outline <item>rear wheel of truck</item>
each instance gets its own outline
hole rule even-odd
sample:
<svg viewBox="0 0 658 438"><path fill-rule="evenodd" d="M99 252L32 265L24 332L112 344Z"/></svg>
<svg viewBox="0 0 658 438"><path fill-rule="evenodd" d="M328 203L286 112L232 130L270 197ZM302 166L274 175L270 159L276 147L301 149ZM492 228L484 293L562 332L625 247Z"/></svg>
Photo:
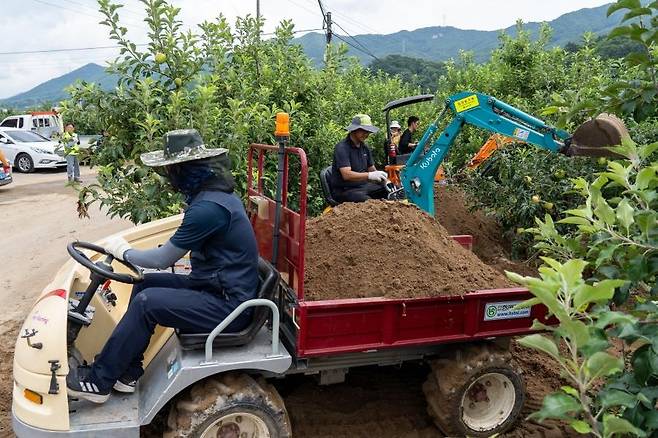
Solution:
<svg viewBox="0 0 658 438"><path fill-rule="evenodd" d="M433 360L430 364L432 370L423 386L428 406L428 411L437 426L448 436L462 436L485 437L504 432L513 426L520 414L525 400L525 390L522 378L516 370L510 352L491 344L481 344L458 349L451 358Z"/></svg>
<svg viewBox="0 0 658 438"><path fill-rule="evenodd" d="M229 373L208 378L195 384L179 399L172 404L167 423L166 437L221 438L240 438L244 437L265 438L286 438L292 436L289 418L282 399L274 387L263 379L255 380L246 374Z"/></svg>

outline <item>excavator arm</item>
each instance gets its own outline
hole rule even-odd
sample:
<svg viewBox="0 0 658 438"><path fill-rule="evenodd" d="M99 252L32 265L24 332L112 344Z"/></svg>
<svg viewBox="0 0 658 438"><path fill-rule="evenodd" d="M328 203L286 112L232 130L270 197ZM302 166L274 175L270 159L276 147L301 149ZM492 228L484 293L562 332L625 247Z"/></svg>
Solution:
<svg viewBox="0 0 658 438"><path fill-rule="evenodd" d="M401 174L401 181L407 197L412 202L432 216L435 212L433 191L434 175L465 124L469 124L483 129L522 141L550 151L573 155L584 149L572 149L570 133L551 126L540 120L512 106L485 94L469 92L460 92L447 99L445 108L437 118L426 130L414 151L409 158ZM444 114L449 111L453 113L454 117L441 133L436 136L439 124ZM602 150L598 148L585 148L589 153L581 154L592 156L591 149Z"/></svg>

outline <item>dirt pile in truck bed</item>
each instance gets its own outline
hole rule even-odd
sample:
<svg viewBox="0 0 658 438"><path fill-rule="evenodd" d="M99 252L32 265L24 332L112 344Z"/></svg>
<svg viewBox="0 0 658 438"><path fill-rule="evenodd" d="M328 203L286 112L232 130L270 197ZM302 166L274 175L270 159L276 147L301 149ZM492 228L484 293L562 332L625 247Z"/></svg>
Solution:
<svg viewBox="0 0 658 438"><path fill-rule="evenodd" d="M503 275L485 264L476 256L456 243L438 222L414 206L395 202L369 201L361 204L347 203L334 208L331 212L310 220L307 224L306 241L305 296L310 300L374 297L382 296L400 298L459 295L472 290L509 287L509 283Z"/></svg>
<svg viewBox="0 0 658 438"><path fill-rule="evenodd" d="M507 270L530 276L536 276L537 272L534 267L520 261L514 261L509 259L511 248L510 242L503 235L503 231L494 218L479 210L469 210L465 193L458 185L444 185L438 184L434 186L435 200L435 217L447 230L451 235L466 234L472 235L474 239L473 252L485 263L501 272Z"/></svg>

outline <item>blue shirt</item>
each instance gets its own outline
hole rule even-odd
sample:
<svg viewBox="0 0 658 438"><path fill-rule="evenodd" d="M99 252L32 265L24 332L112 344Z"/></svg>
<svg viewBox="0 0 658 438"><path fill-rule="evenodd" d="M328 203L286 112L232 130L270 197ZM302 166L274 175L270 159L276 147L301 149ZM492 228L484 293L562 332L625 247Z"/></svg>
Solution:
<svg viewBox="0 0 658 438"><path fill-rule="evenodd" d="M230 214L228 210L215 202L207 201L202 201L192 204L186 211L182 223L170 240L173 245L179 248L194 251L200 251L207 239L216 234L222 234L226 233L230 220Z"/></svg>

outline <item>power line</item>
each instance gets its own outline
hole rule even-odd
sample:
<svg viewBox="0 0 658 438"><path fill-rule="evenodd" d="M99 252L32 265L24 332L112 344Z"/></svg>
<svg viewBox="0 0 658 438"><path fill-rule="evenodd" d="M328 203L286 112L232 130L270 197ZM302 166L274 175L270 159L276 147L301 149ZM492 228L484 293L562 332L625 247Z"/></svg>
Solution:
<svg viewBox="0 0 658 438"><path fill-rule="evenodd" d="M369 52L365 51L361 48L357 46L354 45L347 40L343 38L339 35L338 34L334 34L334 36L356 50L360 51L365 54L372 57L377 60L380 60L375 55Z"/></svg>
<svg viewBox="0 0 658 438"><path fill-rule="evenodd" d="M338 11L333 7L327 3L327 0L323 0L324 4L323 6L327 9L331 9L332 13L352 23L355 28L358 27L369 31L365 33L373 33L377 34L381 32L370 27L365 24L354 19L349 16ZM312 2L314 0L308 0Z"/></svg>
<svg viewBox="0 0 658 438"><path fill-rule="evenodd" d="M95 12L99 12L99 10L95 7L91 6L87 4L81 3L77 1L71 0L63 0L63 1L90 9L94 10ZM124 12L142 17L144 15L134 12L130 10L125 8L123 4L120 4L121 8L117 10L119 11L117 12Z"/></svg>
<svg viewBox="0 0 658 438"><path fill-rule="evenodd" d="M70 11L78 14L87 16L93 18L97 20L101 19L102 17L98 15L93 15L89 13L75 9L70 8L65 6L55 4L42 0L31 0L33 1L42 4L57 8L58 9L62 9ZM144 30L148 30L147 28L128 21L128 26L140 28ZM69 1L71 0L66 0Z"/></svg>
<svg viewBox="0 0 658 438"><path fill-rule="evenodd" d="M52 53L95 50L118 49L122 46L114 45L110 46L97 46L91 47L69 48L63 48L47 49L26 51L22 51L0 52L0 56L7 55L18 55L33 54ZM294 34L308 32L321 31L321 28L313 28L309 29L292 30ZM145 46L150 45L147 43L140 43L135 46ZM264 33L261 35L275 35L275 32L270 32L268 33Z"/></svg>
<svg viewBox="0 0 658 438"><path fill-rule="evenodd" d="M341 25L335 22L333 23L345 32L347 36L348 36L362 48L363 49L360 49L362 52L367 54L377 60L379 60L379 58L375 55L362 43L353 36L348 33Z"/></svg>
<svg viewBox="0 0 658 438"><path fill-rule="evenodd" d="M95 50L110 49L114 49L122 47L114 44L113 46L98 46L94 47L72 48L54 49L50 49L27 51L1 52L0 51L0 55L18 55L27 54L50 53L59 52L80 51ZM149 44L143 43L141 44L136 44L136 46L145 46Z"/></svg>

